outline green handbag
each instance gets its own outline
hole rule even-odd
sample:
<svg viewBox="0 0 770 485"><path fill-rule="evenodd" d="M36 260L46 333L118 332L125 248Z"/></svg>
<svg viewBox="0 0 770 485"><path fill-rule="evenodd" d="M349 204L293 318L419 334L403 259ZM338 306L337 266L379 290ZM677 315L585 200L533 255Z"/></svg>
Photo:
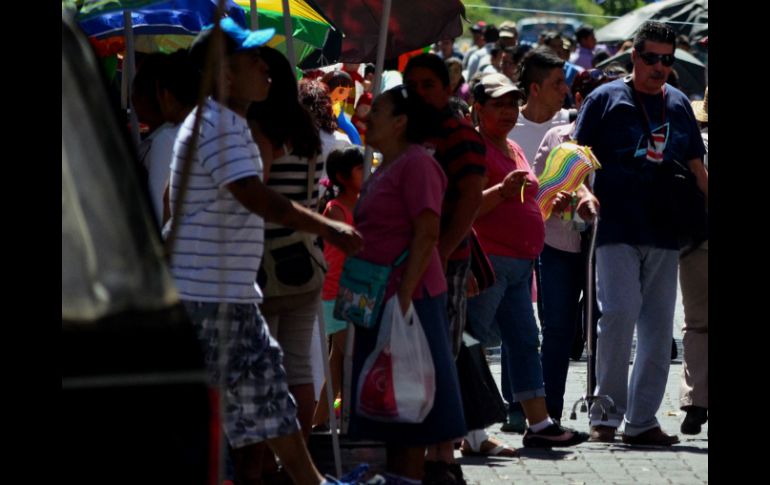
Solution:
<svg viewBox="0 0 770 485"><path fill-rule="evenodd" d="M406 258L409 250L405 250L390 266L376 264L353 257L348 257L345 261L339 283L339 289L335 304L334 313L335 318L353 323L364 328L372 328L375 324L383 303L385 292L390 274L393 268L401 264Z"/></svg>

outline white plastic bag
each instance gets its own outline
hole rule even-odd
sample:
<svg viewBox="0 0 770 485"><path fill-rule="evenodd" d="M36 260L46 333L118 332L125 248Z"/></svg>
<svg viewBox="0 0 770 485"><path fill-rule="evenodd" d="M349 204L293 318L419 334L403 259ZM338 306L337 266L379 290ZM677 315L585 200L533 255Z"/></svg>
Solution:
<svg viewBox="0 0 770 485"><path fill-rule="evenodd" d="M420 321L411 303L405 316L401 314L398 298L395 294L386 303L375 348L365 361L358 382L356 401L357 414L373 420L391 422L419 423L423 421L433 407L435 392L435 374L432 356Z"/></svg>

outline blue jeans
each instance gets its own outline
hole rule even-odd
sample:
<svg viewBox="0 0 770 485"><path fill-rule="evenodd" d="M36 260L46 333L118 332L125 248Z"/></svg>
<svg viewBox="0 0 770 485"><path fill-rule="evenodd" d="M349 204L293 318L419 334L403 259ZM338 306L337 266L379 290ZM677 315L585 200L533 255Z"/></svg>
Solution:
<svg viewBox="0 0 770 485"><path fill-rule="evenodd" d="M585 267L583 255L559 250L545 244L539 259L538 302L540 310L542 336L541 359L545 384L547 411L553 419L561 419L564 403L564 395L569 366L569 360L580 310L579 300L585 277Z"/></svg>
<svg viewBox="0 0 770 485"><path fill-rule="evenodd" d="M623 244L601 245L596 251L596 259L598 302L602 315L598 321L597 384L595 395L610 395L616 406L616 413L608 413L608 420L603 422L597 405L591 409L590 424L617 427L624 421L626 434L632 437L660 425L655 416L663 400L669 371L677 281L678 251L647 246L635 246ZM637 347L630 382L628 376L630 354L635 326L637 331Z"/></svg>
<svg viewBox="0 0 770 485"><path fill-rule="evenodd" d="M498 327L502 342L502 351L501 355L502 373L501 387L504 398L509 402L516 402L544 396L543 374L538 351L538 331L531 298L531 277L534 264L533 260L525 260L493 255L489 257L495 272L496 278L495 284L477 296L468 300L468 326L473 335L490 335L494 326Z"/></svg>

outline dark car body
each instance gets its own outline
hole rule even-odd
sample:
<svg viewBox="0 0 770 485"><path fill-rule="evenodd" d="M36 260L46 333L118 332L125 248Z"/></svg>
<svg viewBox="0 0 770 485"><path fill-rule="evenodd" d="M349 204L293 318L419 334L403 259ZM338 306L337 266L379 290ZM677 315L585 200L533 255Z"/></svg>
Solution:
<svg viewBox="0 0 770 485"><path fill-rule="evenodd" d="M178 299L162 253L160 237L136 169L136 160L107 93L105 80L87 40L63 10L62 19L62 332L60 352L62 377L61 446L64 470L56 475L63 483L210 484L216 449L212 440L218 438L218 421L210 403L215 402L217 393L208 386L201 350L193 328Z"/></svg>

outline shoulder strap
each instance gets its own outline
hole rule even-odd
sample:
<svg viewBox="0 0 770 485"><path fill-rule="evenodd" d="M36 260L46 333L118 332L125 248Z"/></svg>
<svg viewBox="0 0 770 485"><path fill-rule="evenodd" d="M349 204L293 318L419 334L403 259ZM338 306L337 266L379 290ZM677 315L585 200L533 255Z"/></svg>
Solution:
<svg viewBox="0 0 770 485"><path fill-rule="evenodd" d="M313 190L315 186L315 176L317 157L319 155L315 155L309 160L308 165L307 190L306 205L309 209L311 201Z"/></svg>
<svg viewBox="0 0 770 485"><path fill-rule="evenodd" d="M405 249L403 253L395 260L392 266L394 266L392 267L398 266L403 263L406 259L409 253L408 249Z"/></svg>
<svg viewBox="0 0 770 485"><path fill-rule="evenodd" d="M623 80L628 89L630 89L630 93L631 99L633 103L637 113L641 121L643 129L645 133L648 138L648 140L652 140L652 136L648 121L645 117L642 111L642 108L639 104L636 94L632 76L628 74Z"/></svg>

